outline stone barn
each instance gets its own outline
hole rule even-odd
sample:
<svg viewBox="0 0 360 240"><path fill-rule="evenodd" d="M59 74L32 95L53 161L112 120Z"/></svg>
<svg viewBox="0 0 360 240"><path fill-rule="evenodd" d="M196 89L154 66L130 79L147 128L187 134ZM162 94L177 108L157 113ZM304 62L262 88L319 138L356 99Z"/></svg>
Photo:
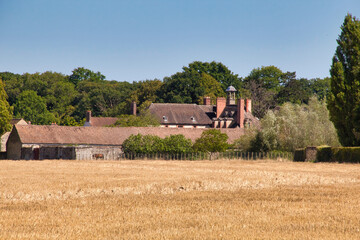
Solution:
<svg viewBox="0 0 360 240"><path fill-rule="evenodd" d="M30 160L53 159L76 159L80 160L85 159L89 160L94 159L107 159L111 160L119 159L122 152L121 148L123 141L133 134L154 135L164 138L171 135L180 134L193 141L200 137L202 132L207 129L195 128L170 128L148 127L129 127L125 128L117 127L76 127L52 125L43 126L37 125L16 125L14 126L7 142L7 158L15 160L22 159ZM245 133L245 128L239 128L231 129L229 128L219 129L229 136L228 142L231 143Z"/></svg>
<svg viewBox="0 0 360 240"><path fill-rule="evenodd" d="M10 133L10 131L5 133L1 136L1 152L6 152L6 143L9 137ZM18 125L28 125L28 123L23 119L12 119L10 122L11 126Z"/></svg>
<svg viewBox="0 0 360 240"><path fill-rule="evenodd" d="M30 160L53 159L117 159L121 153L121 139L117 136L117 132L110 128L105 128L95 127L91 128L83 127L71 127L52 125L43 126L35 125L19 126L15 125L11 133L7 142L7 158L15 160L22 159Z"/></svg>

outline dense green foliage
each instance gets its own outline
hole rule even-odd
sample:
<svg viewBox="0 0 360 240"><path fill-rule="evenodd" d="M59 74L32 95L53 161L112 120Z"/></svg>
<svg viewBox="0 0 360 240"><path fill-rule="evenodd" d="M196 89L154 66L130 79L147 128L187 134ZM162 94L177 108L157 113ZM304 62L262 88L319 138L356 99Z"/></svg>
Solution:
<svg viewBox="0 0 360 240"><path fill-rule="evenodd" d="M249 75L244 80L244 88L242 91L243 97L249 97L252 99L253 113L256 117L260 118L264 117L268 110L274 108L287 102L299 104L308 103L311 96L316 95L321 100L325 98L329 91L329 78L321 79L311 79L309 80L304 78L296 79L296 72L283 72L278 68L274 66L268 66L264 67L253 69Z"/></svg>
<svg viewBox="0 0 360 240"><path fill-rule="evenodd" d="M336 148L332 148L332 161L343 163L347 162L348 163L360 163L360 147L340 147Z"/></svg>
<svg viewBox="0 0 360 240"><path fill-rule="evenodd" d="M221 152L225 152L229 148L229 144L227 142L228 136L224 133L219 130L214 129L210 129L203 132L200 138L196 139L194 146L190 139L186 139L182 134L175 135L171 135L162 139L162 138L156 136L150 135L143 135L139 134L135 135L132 135L125 140L122 145L124 153L129 154L153 154L158 153L175 154L179 154L197 152L210 153Z"/></svg>
<svg viewBox="0 0 360 240"><path fill-rule="evenodd" d="M8 131L10 131L11 128L10 121L12 117L12 109L9 104L7 100L8 97L6 93L4 88L4 84L1 79L1 76L0 78L0 135Z"/></svg>
<svg viewBox="0 0 360 240"><path fill-rule="evenodd" d="M304 162L305 160L305 148L300 148L302 149L296 149L294 152L294 159L292 159L296 162Z"/></svg>
<svg viewBox="0 0 360 240"><path fill-rule="evenodd" d="M47 108L45 99L41 98L34 90L28 90L20 93L14 106L14 115L17 119L22 117L27 120L34 124L44 125L48 125L55 122L55 118L53 114L48 111Z"/></svg>
<svg viewBox="0 0 360 240"><path fill-rule="evenodd" d="M197 152L213 152L211 153L218 152L222 152L226 151L229 147L229 144L227 143L228 137L226 133L222 133L220 130L216 129L210 129L203 132L202 133L201 137L197 139L196 140L194 144L194 150Z"/></svg>
<svg viewBox="0 0 360 240"><path fill-rule="evenodd" d="M227 87L231 86L231 85L238 89L241 89L241 78L239 78L237 74L235 74L230 70L223 64L219 62L215 62L215 61L209 63L207 62L194 61L187 66L189 67L183 67L184 72L197 72L201 74L207 74L214 78L217 82L221 84L223 91L225 91Z"/></svg>
<svg viewBox="0 0 360 240"><path fill-rule="evenodd" d="M119 116L119 120L117 120L115 124L110 127L142 127L155 126L159 126L160 124L160 122L152 115L146 111L137 116L131 115L121 115Z"/></svg>
<svg viewBox="0 0 360 240"><path fill-rule="evenodd" d="M319 162L329 162L333 160L332 155L332 148L329 146L320 146L316 148L318 149L317 150L316 161Z"/></svg>
<svg viewBox="0 0 360 240"><path fill-rule="evenodd" d="M159 95L163 102L176 103L202 103L203 97L208 96L212 97L213 99L220 96L225 96L225 93L221 87L221 84L215 79L207 73L201 73L194 70L190 69L183 72L179 72L175 74L170 77L165 77L163 85L159 91Z"/></svg>
<svg viewBox="0 0 360 240"><path fill-rule="evenodd" d="M186 139L184 135L179 134L175 135L171 135L163 139L164 151L162 152L172 154L188 153L193 151L192 145L193 147L193 145L190 139Z"/></svg>
<svg viewBox="0 0 360 240"><path fill-rule="evenodd" d="M135 135L132 135L126 139L123 143L122 147L125 154L146 154L165 153L172 154L187 153L192 152L192 143L190 139L186 139L183 135L172 135L163 139L159 137L151 135L144 135L139 134Z"/></svg>
<svg viewBox="0 0 360 240"><path fill-rule="evenodd" d="M265 152L273 150L289 151L293 151L298 148L302 148L308 146L317 146L322 145L339 146L339 144L333 123L329 119L329 115L325 101L319 101L316 97L312 97L309 101L309 104L298 104L286 103L277 109L268 111L267 113L261 121L261 130L256 134L250 134L246 136L242 136L235 144L244 144L251 147L245 150L256 152ZM247 144L244 140L251 141Z"/></svg>
<svg viewBox="0 0 360 240"><path fill-rule="evenodd" d="M345 146L360 146L360 21L349 14L345 18L344 22L341 28L342 31L337 40L338 45L333 60L330 72L331 76L331 93L328 99L328 106L330 113L330 117L336 127L340 142Z"/></svg>
<svg viewBox="0 0 360 240"><path fill-rule="evenodd" d="M337 147L321 146L316 148L316 162L329 162L350 163L360 163L360 147ZM294 157L294 161L305 161L306 159L305 152L305 148L301 149L297 149L295 152Z"/></svg>
<svg viewBox="0 0 360 240"><path fill-rule="evenodd" d="M73 83L76 87L80 81L89 81L98 82L104 80L105 80L106 77L99 72L96 72L96 73L88 69L82 68L84 67L81 67L77 68L72 71L72 75L69 76L69 81Z"/></svg>
<svg viewBox="0 0 360 240"><path fill-rule="evenodd" d="M252 98L253 114L260 118L264 116L268 110L286 102L299 103L307 103L310 95L317 94L320 100L327 96L329 86L327 79L296 79L295 73L284 72L273 66L263 67L254 69L247 77L242 78L232 72L224 64L217 62L205 62L195 61L169 77L165 77L162 81L158 79L140 81L131 83L127 82L109 81L102 73L79 67L73 70L69 76L54 72L16 74L8 72L1 72L0 76L4 82L9 104L13 107L17 106L16 115L36 124L43 124L51 122L69 126L82 125L84 120L86 111L91 110L94 116L103 116L112 117L123 116L131 113L131 102L136 101L138 108L138 112L142 112L153 102L180 103L202 103L204 96L211 97L213 105L217 97L224 97L226 88L232 84L238 91L238 97ZM45 103L47 111L42 110L46 116L43 120L35 119L30 110L24 110L19 101L19 96L26 91L32 91L36 93L38 102ZM126 122L121 124L125 126Z"/></svg>
<svg viewBox="0 0 360 240"><path fill-rule="evenodd" d="M124 153L147 153L145 154L159 153L163 152L164 148L164 146L161 138L156 136L150 135L144 135L139 134L135 135L132 135L126 139L123 143L122 147Z"/></svg>

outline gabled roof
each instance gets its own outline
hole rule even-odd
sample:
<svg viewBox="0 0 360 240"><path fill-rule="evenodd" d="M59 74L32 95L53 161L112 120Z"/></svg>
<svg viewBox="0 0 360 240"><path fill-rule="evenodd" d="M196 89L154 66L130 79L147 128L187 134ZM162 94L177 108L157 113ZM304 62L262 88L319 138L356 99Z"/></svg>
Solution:
<svg viewBox="0 0 360 240"><path fill-rule="evenodd" d="M52 125L15 125L11 134L18 134L21 144L57 144L82 145L80 144L89 145L121 145L125 139L129 137L131 134L154 135L162 138L176 134L182 134L187 138L191 139L193 142L207 129L200 129L172 128L150 127L90 127L76 127ZM226 133L229 137L228 142L231 143L245 133L245 129L236 128L234 129L221 129L221 132Z"/></svg>
<svg viewBox="0 0 360 240"><path fill-rule="evenodd" d="M111 117L91 117L90 126L99 127L103 127L108 126L114 124L118 119L119 118Z"/></svg>
<svg viewBox="0 0 360 240"><path fill-rule="evenodd" d="M190 125L211 125L212 121L206 113L203 108L196 104L188 104L166 103L152 103L149 108L150 113L156 116L161 123L162 124Z"/></svg>
<svg viewBox="0 0 360 240"><path fill-rule="evenodd" d="M21 119L11 119L10 122L11 125L15 125L18 124L23 125L27 125L28 124L24 119L20 118Z"/></svg>

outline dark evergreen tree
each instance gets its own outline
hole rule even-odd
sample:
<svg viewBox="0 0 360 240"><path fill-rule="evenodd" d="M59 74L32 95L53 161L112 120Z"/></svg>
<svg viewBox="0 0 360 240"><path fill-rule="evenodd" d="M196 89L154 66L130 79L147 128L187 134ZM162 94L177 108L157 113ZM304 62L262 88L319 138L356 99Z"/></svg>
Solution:
<svg viewBox="0 0 360 240"><path fill-rule="evenodd" d="M330 72L331 76L331 91L328 98L328 108L330 112L330 118L333 122L337 131L341 143L345 146L358 146L360 143L360 21L350 14L345 17L344 24L340 27L342 31L337 40L338 45L332 64Z"/></svg>

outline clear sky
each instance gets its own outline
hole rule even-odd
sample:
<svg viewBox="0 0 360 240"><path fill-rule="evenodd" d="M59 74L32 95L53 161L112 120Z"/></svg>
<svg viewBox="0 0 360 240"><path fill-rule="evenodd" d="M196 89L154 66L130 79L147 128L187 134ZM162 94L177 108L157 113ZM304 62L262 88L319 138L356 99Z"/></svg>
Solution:
<svg viewBox="0 0 360 240"><path fill-rule="evenodd" d="M15 73L54 71L69 75L74 68L82 67L101 72L108 80L127 81L135 81L165 77L181 71L183 67L194 61L213 61L222 62L232 71L242 77L246 77L252 69L263 66L274 65L285 71L296 71L298 77L312 78L329 76L329 68L337 45L336 41L345 16L348 12L360 19L360 0L137 0L0 0L0 72L7 71Z"/></svg>

